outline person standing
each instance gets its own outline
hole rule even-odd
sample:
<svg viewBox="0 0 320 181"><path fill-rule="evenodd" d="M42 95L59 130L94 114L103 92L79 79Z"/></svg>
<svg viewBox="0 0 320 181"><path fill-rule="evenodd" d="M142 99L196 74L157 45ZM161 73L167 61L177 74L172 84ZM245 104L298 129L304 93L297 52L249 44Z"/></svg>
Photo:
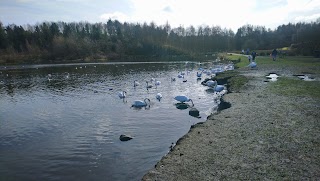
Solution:
<svg viewBox="0 0 320 181"><path fill-rule="evenodd" d="M271 54L273 59L273 61L275 61L278 53L279 52L275 49L274 49Z"/></svg>
<svg viewBox="0 0 320 181"><path fill-rule="evenodd" d="M251 55L252 57L252 61L255 61L256 53L255 51L252 51Z"/></svg>

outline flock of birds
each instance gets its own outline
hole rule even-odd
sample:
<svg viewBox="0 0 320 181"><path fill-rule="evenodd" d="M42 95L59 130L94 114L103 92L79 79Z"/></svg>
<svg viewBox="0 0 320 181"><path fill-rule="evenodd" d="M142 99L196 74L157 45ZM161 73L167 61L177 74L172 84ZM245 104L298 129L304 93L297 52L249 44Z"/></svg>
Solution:
<svg viewBox="0 0 320 181"><path fill-rule="evenodd" d="M201 79L202 75L202 74L211 75L211 77L213 77L217 75L215 74L228 70L232 70L234 69L233 64L231 64L226 66L213 69L205 69L199 68L199 72L197 72L197 79ZM204 85L207 86L216 93L222 92L226 88L222 85L218 85L217 81L215 80L207 80ZM136 100L132 103L132 107L134 107L138 108L150 106L151 102L149 98L145 98L144 100ZM188 96L184 95L179 95L174 97L175 100L181 103L190 102L193 104L189 107L191 107L195 106L194 105L193 101ZM146 88L147 90L153 88L154 85L156 87L161 85L161 82L152 78L151 78L150 82L146 80ZM119 99L125 99L127 95L127 91L122 91L118 92ZM177 76L177 78L183 78L183 82L187 82L185 78L185 74L184 72L180 72ZM163 97L161 93L157 93L155 97L159 102ZM140 84L136 79L133 83L134 88L135 87L140 86ZM171 81L175 81L177 79L173 77L172 76Z"/></svg>
<svg viewBox="0 0 320 181"><path fill-rule="evenodd" d="M196 74L198 80L200 80L203 74L213 77L217 74L224 71L229 70L233 70L234 68L233 64L227 64L229 65L217 66L216 68L212 68L206 69L201 68L197 69L199 70ZM217 93L222 91L226 88L222 85L218 85L217 81L215 80L208 80L203 85L207 86L212 90ZM151 102L149 98L145 98L144 100L136 100L132 103L132 107L134 107L138 108L150 106ZM192 103L191 107L195 106L194 105L193 101L188 96L184 95L179 95L174 97L175 100L181 103L190 102ZM147 90L152 88L155 86L156 88L161 85L161 81L151 78L150 82L146 80L146 88ZM125 99L127 96L127 92L125 91L120 91L122 92L118 92L118 97L121 99ZM177 76L177 78L182 79L183 79L183 82L188 82L185 78L185 73L183 72L179 72ZM155 97L159 102L163 97L161 93L156 93ZM47 77L48 81L54 80L52 74L48 74ZM136 79L133 83L134 88L135 87L140 86L140 84ZM68 72L64 72L64 77L69 80L70 75ZM171 81L176 81L175 77L171 77ZM191 73L187 70L187 74ZM80 69L83 67L79 67ZM75 68L78 69L78 67ZM108 89L111 90L113 89Z"/></svg>

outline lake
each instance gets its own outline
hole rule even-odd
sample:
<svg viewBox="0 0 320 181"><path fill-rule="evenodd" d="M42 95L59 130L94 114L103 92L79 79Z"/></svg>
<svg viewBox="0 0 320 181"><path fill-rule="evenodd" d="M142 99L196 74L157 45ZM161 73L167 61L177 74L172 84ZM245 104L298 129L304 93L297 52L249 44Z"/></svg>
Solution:
<svg viewBox="0 0 320 181"><path fill-rule="evenodd" d="M207 116L216 111L217 107L214 93L205 86L201 85L201 81L210 76L203 73L202 80L197 79L197 71L201 68L223 67L212 62L199 63L189 62L161 63L162 62L146 63L139 63L70 64L64 65L33 65L0 67L0 180L140 180L145 173L152 168L163 156L169 152L171 145L188 132L190 126L206 120ZM201 118L189 116L189 109L178 109L174 97L182 94L187 96L193 100L195 108L199 109ZM150 107L138 109L130 107L135 100L143 100L148 97L151 102ZM134 139L124 142L118 140L121 134L131 135ZM120 99L117 93L121 91L127 91L126 99ZM163 97L160 102L155 97L157 93L161 93ZM179 72L185 72L184 78L177 78ZM133 86L135 79L141 84L137 88ZM147 80L153 87L149 89L145 88ZM154 86L154 81L162 81L160 85Z"/></svg>

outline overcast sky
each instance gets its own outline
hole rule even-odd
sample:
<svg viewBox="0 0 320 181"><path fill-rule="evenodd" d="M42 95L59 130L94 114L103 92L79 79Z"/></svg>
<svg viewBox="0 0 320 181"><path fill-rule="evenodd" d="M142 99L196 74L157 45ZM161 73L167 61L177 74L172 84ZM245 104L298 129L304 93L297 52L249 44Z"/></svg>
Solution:
<svg viewBox="0 0 320 181"><path fill-rule="evenodd" d="M181 25L185 27L192 25L196 27L200 25L218 25L224 28L230 28L236 32L238 28L246 24L261 25L273 29L282 24L314 21L320 17L320 0L0 0L0 21L5 25L12 24L23 25L40 23L44 21L53 21L76 22L82 21L93 22L105 22L109 19L116 19L122 22L142 23L146 22L149 23L152 21L159 25L164 25L167 21L173 28Z"/></svg>

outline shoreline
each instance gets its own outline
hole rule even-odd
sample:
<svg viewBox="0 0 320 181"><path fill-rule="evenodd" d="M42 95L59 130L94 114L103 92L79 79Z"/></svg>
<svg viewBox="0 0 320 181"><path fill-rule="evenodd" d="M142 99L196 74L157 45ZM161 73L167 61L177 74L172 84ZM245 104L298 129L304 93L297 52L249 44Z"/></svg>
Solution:
<svg viewBox="0 0 320 181"><path fill-rule="evenodd" d="M218 114L209 116L206 122L192 126L188 133L178 140L173 149L158 162L155 167L143 176L142 180L219 180L223 179L240 180L248 179L263 180L291 180L320 179L320 125L319 121L320 114L318 110L320 107L320 101L306 96L287 96L278 94L268 90L273 82L264 82L266 75L271 72L284 72L282 67L275 68L273 67L262 66L255 70L243 69L237 70L240 74L246 76L249 80L238 92L234 92L224 95L224 100L231 103L231 107L222 111ZM284 71L294 73L289 68Z"/></svg>

